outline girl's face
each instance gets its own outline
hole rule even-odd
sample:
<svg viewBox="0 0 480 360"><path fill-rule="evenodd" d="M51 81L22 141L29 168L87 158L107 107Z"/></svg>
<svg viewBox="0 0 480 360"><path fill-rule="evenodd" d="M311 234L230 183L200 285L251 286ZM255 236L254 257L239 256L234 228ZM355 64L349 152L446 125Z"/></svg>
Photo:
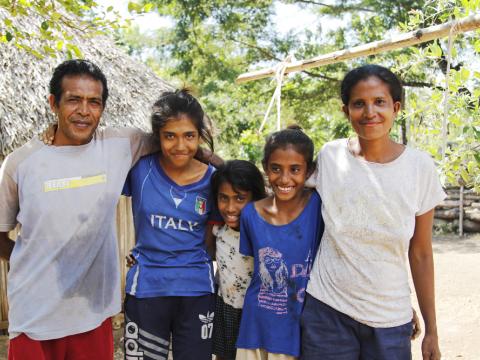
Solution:
<svg viewBox="0 0 480 360"><path fill-rule="evenodd" d="M304 155L296 151L294 147L290 146L282 149L281 148L277 149L272 152L264 169L268 178L270 184L277 200L286 201L294 200L301 196L308 175L308 167Z"/></svg>
<svg viewBox="0 0 480 360"><path fill-rule="evenodd" d="M247 203L251 201L252 197L251 191L243 191L239 189L237 191L233 188L229 182L223 182L219 187L217 199L218 208L221 215L224 220L226 225L235 230L238 230L240 225L240 215L241 211Z"/></svg>
<svg viewBox="0 0 480 360"><path fill-rule="evenodd" d="M171 165L176 168L182 168L188 165L193 158L197 151L200 143L199 133L193 121L187 115L180 115L179 117L173 118L167 121L165 125L159 130L160 143L162 158Z"/></svg>
<svg viewBox="0 0 480 360"><path fill-rule="evenodd" d="M376 76L372 76L368 78L360 81L351 89L349 104L343 106L343 110L353 127L359 138L366 140L375 140L388 138L390 130L401 106L400 102L394 102L391 95L388 85Z"/></svg>

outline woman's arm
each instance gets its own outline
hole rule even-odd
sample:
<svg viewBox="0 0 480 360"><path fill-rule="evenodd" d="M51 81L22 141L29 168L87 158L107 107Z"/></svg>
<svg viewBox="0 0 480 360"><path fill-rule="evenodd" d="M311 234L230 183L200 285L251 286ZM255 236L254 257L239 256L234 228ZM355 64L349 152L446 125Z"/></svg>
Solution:
<svg viewBox="0 0 480 360"><path fill-rule="evenodd" d="M434 208L426 213L416 217L415 222L415 231L410 243L409 252L409 258L411 271L419 305L425 324L425 335L422 344L422 352L423 360L439 360L441 355L439 349L435 305L434 280L434 270L432 244L432 231Z"/></svg>

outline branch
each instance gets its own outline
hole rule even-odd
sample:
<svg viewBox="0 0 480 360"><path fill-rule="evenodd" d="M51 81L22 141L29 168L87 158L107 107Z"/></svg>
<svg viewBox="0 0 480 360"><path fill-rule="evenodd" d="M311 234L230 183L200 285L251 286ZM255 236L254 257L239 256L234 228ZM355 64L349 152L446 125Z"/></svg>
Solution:
<svg viewBox="0 0 480 360"><path fill-rule="evenodd" d="M317 2L312 0L299 0L295 2L310 4L327 7L331 9L345 11L356 10L360 11L367 12L375 13L376 11L372 9L365 8L352 6L337 6L324 3Z"/></svg>
<svg viewBox="0 0 480 360"><path fill-rule="evenodd" d="M402 84L405 87L410 87L421 88L421 87L425 88L429 88L436 89L442 91L444 91L444 87L440 86L430 83L418 81L403 81Z"/></svg>

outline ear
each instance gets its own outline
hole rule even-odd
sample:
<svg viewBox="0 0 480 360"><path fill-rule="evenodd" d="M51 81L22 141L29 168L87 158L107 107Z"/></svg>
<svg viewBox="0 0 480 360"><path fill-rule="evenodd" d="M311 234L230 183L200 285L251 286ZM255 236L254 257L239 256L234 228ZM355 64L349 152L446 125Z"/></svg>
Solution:
<svg viewBox="0 0 480 360"><path fill-rule="evenodd" d="M262 162L262 166L265 174L267 173L267 168L268 170L267 162L266 164L263 160Z"/></svg>
<svg viewBox="0 0 480 360"><path fill-rule="evenodd" d="M51 111L55 113L57 112L57 106L55 98L56 97L52 94L50 94L48 98L49 103Z"/></svg>
<svg viewBox="0 0 480 360"><path fill-rule="evenodd" d="M401 109L401 102L397 101L393 104L394 106L394 112L395 116L398 115L398 111L399 113Z"/></svg>
<svg viewBox="0 0 480 360"><path fill-rule="evenodd" d="M347 118L348 120L349 118L349 112L348 107L347 105L343 105L342 108L343 113L344 113Z"/></svg>

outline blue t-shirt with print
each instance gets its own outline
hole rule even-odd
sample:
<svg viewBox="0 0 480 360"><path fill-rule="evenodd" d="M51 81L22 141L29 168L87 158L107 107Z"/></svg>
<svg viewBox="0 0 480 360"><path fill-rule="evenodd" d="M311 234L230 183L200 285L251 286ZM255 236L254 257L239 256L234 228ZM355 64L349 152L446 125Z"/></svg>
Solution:
<svg viewBox="0 0 480 360"><path fill-rule="evenodd" d="M210 193L210 178L215 170L210 164L203 178L194 183L183 186L178 185L166 175L158 161L158 153L141 158L131 170L124 186L123 194L132 197L132 206L136 237L136 245L132 252L137 262L127 273L126 292L138 298L165 296L199 296L215 292L212 261L206 250L204 239L206 226L211 214L212 204Z"/></svg>
<svg viewBox="0 0 480 360"><path fill-rule="evenodd" d="M262 348L270 352L295 356L299 356L300 350L300 317L305 296L305 292L310 272L323 230L323 221L321 217L321 201L319 195L313 191L307 204L299 216L288 224L279 226L270 224L261 217L256 210L253 203L248 204L243 210L241 215L240 236L240 253L254 257L254 274L250 285L246 293L237 344L237 348L254 349Z"/></svg>

